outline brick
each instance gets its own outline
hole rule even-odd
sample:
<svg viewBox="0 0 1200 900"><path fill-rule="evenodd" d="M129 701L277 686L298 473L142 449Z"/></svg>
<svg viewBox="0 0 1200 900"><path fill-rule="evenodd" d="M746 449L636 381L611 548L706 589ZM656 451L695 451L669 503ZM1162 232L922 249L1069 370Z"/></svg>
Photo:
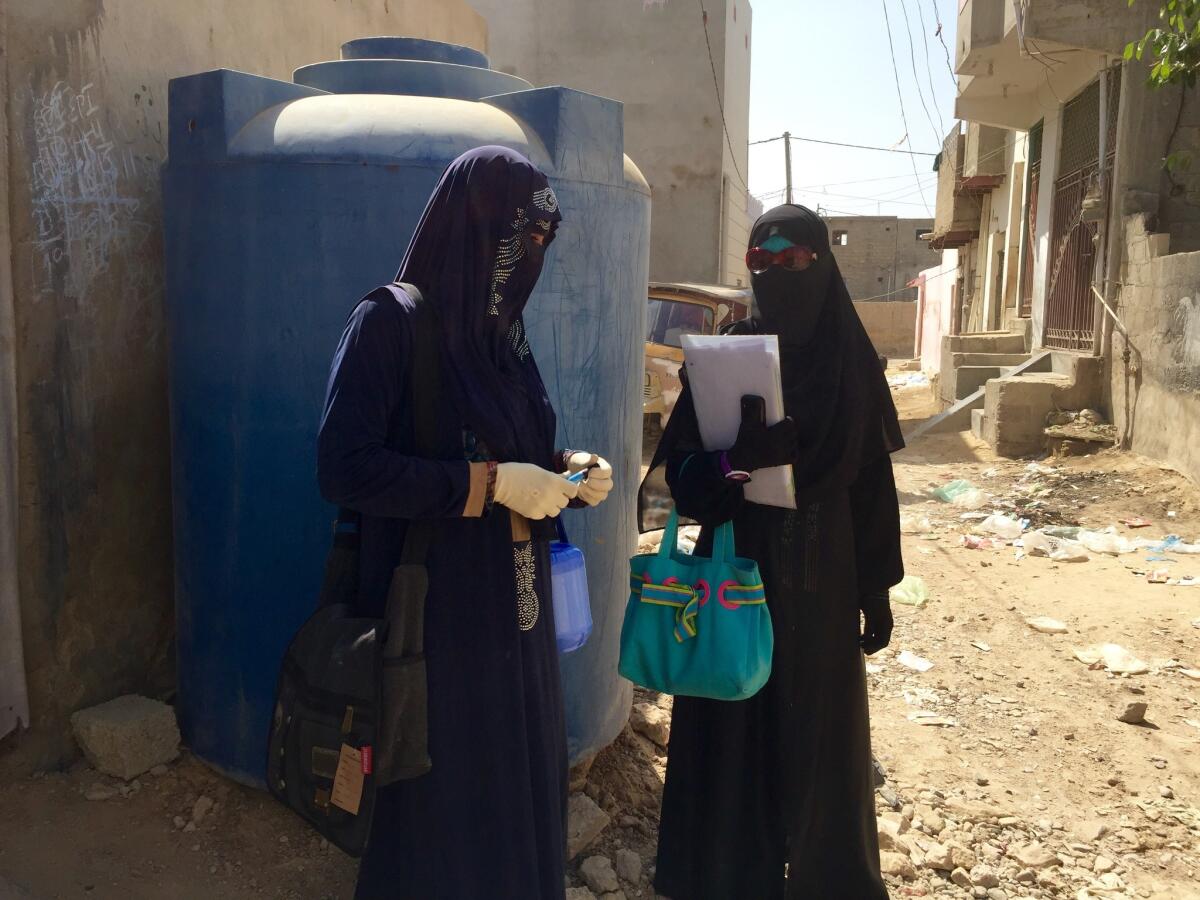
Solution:
<svg viewBox="0 0 1200 900"><path fill-rule="evenodd" d="M71 723L76 739L88 760L99 771L110 776L131 780L158 765L173 761L178 755L180 737L173 708L165 703L136 695L125 695L100 705L73 713Z"/></svg>

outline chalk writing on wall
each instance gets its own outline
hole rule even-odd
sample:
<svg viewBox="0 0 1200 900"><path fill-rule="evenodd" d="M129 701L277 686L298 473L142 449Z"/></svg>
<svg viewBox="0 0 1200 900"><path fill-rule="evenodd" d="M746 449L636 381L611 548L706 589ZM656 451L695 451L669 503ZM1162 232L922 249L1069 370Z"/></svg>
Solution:
<svg viewBox="0 0 1200 900"><path fill-rule="evenodd" d="M145 242L152 228L139 214L142 202L136 194L142 173L132 151L120 151L106 133L92 83L77 88L60 81L48 91L30 91L33 145L31 149L33 238L35 250L35 288L41 293L60 293L83 299L93 278L108 270L116 254Z"/></svg>

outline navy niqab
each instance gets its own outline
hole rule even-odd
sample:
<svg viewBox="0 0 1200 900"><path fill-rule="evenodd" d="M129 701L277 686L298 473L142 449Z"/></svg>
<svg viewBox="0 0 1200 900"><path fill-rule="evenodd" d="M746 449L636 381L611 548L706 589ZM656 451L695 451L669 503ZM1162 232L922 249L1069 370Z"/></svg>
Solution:
<svg viewBox="0 0 1200 900"><path fill-rule="evenodd" d="M561 219L557 199L544 174L520 153L498 146L485 146L469 151L450 164L437 185L412 238L396 280L416 284L438 310L444 350L446 385L464 422L493 458L551 467L556 419L525 335L522 312L540 275L544 254Z"/></svg>

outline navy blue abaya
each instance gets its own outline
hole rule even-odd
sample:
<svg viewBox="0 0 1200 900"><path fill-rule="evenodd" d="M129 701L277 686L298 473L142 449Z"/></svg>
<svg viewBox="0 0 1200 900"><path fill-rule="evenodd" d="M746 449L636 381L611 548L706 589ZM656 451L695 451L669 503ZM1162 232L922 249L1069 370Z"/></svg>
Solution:
<svg viewBox="0 0 1200 900"><path fill-rule="evenodd" d="M553 620L545 523L528 523L502 507L484 508L486 460L534 462L554 468L554 416L521 333L520 313L537 279L541 259L528 240L528 229L541 228L548 244L559 213L544 176L520 156L500 148L481 148L455 162L444 174L410 246L402 276L419 286L440 317L442 392L438 406L438 459L412 456L413 424L409 385L413 341L412 308L384 288L369 295L353 312L334 359L319 443L319 480L326 499L362 513L360 603L367 614L381 614L409 519L433 519L424 640L428 685L429 774L381 789L355 896L361 900L557 900L564 896L567 772L564 716Z"/></svg>

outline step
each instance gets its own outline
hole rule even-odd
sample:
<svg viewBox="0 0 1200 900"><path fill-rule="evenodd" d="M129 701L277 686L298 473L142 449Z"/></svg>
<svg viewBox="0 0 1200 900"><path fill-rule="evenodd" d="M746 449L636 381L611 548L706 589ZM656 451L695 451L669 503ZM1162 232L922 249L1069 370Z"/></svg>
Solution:
<svg viewBox="0 0 1200 900"><path fill-rule="evenodd" d="M1018 366L1030 361L1031 355L1026 353L952 352L949 359L954 368L966 366Z"/></svg>
<svg viewBox="0 0 1200 900"><path fill-rule="evenodd" d="M1041 453L1045 444L1044 432L1047 414L1057 408L1064 408L1058 399L1070 392L1074 382L1068 375L1050 372L1034 372L990 380L985 387L984 415L982 435L998 454L1007 457L1017 457Z"/></svg>
<svg viewBox="0 0 1200 900"><path fill-rule="evenodd" d="M927 420L904 437L910 443L928 435L951 433L969 430L972 426L972 410L984 408L985 402L985 388L981 388L953 404L942 413ZM1006 377L1014 377L1026 372L1038 372L1048 370L1051 365L1051 351L1040 351L1027 362L1013 369ZM993 378L992 383L999 380Z"/></svg>
<svg viewBox="0 0 1200 900"><path fill-rule="evenodd" d="M988 380L1001 377L1008 371L1012 371L1012 367L1007 367L979 365L975 366L963 366L956 369L954 375L954 387L957 399L962 399L984 386Z"/></svg>
<svg viewBox="0 0 1200 900"><path fill-rule="evenodd" d="M976 353L1025 353L1025 337L1021 334L1015 334L1007 332L991 332L962 335L947 336L943 338L943 347L951 352Z"/></svg>
<svg viewBox="0 0 1200 900"><path fill-rule="evenodd" d="M971 411L971 430L973 435L980 440L984 440L984 430L986 417L984 408L976 408Z"/></svg>

